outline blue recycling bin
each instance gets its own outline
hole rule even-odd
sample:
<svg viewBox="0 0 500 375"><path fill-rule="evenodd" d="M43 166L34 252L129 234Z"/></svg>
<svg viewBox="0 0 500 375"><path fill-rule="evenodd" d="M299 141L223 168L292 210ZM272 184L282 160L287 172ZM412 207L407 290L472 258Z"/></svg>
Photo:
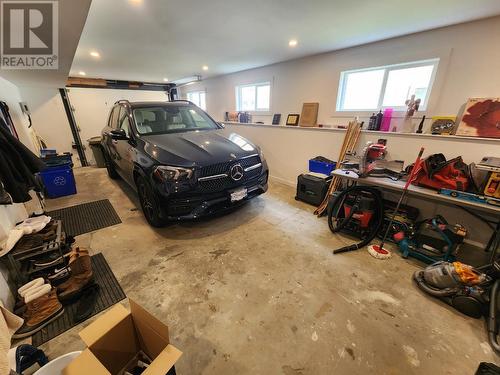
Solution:
<svg viewBox="0 0 500 375"><path fill-rule="evenodd" d="M64 164L47 168L39 173L45 187L47 196L49 198L55 198L75 194L77 193L75 180L72 168L72 163Z"/></svg>

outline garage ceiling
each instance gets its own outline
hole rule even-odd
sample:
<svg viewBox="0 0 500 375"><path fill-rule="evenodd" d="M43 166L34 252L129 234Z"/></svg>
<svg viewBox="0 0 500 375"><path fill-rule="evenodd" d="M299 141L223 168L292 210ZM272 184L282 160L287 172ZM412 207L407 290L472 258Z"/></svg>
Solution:
<svg viewBox="0 0 500 375"><path fill-rule="evenodd" d="M500 0L421 0L417 2L394 0L375 1L371 0L220 0L94 0L82 34L71 70L71 75L76 76L83 71L88 77L161 82L165 78L172 80L199 74L205 78L261 66L309 55L362 44L500 14ZM294 49L288 46L289 39L298 39L298 44ZM98 51L100 58L90 56L91 51ZM209 66L207 71L202 70L203 65Z"/></svg>

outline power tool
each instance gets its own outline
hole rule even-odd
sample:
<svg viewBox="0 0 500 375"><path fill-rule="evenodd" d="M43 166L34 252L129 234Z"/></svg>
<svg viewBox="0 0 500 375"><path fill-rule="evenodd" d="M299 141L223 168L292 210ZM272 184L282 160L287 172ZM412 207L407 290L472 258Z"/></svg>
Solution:
<svg viewBox="0 0 500 375"><path fill-rule="evenodd" d="M460 245L462 244L467 233L467 229L461 224L450 225L440 214L435 217L418 222L415 225L394 234L393 238L398 245L403 258L412 257L429 264L439 261L454 261Z"/></svg>

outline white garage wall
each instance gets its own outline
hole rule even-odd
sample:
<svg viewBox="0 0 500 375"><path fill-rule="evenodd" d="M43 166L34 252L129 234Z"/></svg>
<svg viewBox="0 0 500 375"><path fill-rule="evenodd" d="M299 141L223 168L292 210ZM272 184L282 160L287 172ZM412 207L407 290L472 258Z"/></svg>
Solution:
<svg viewBox="0 0 500 375"><path fill-rule="evenodd" d="M22 102L22 97L18 87L13 84L9 81L1 77L0 78L0 100L5 102L8 104L10 113L21 142L34 151L34 146L31 140L31 136L28 127L29 122L26 116L22 112L19 103Z"/></svg>
<svg viewBox="0 0 500 375"><path fill-rule="evenodd" d="M161 91L126 90L104 89L78 88L69 88L69 94L70 100L74 110L74 115L77 123L81 131L80 136L83 143L87 146L87 139L95 136L99 136L107 121L110 110L114 103L122 98L131 101L166 101L168 98L165 92ZM93 164L95 163L91 150L87 147L86 154L88 161Z"/></svg>
<svg viewBox="0 0 500 375"><path fill-rule="evenodd" d="M500 54L500 17L487 19L429 31L309 57L213 78L182 88L183 95L190 91L205 90L207 95L207 110L215 119L222 120L225 111L232 111L236 110L235 95L235 85L268 81L272 82L271 103L271 112L261 116L253 116L253 121L264 121L267 125L271 123L273 113L281 113L283 124L288 113L300 113L303 102L319 102L318 124L344 124L349 120L337 116L371 115L371 113L336 113L335 108L340 73L344 70L377 66L426 59L436 57L441 58L435 83L430 100L428 114L433 115L456 115L469 97L477 97L500 96L500 74L498 74L498 63Z"/></svg>
<svg viewBox="0 0 500 375"><path fill-rule="evenodd" d="M48 147L56 149L59 152L71 152L72 138L71 132L58 89L53 87L33 86L20 86L20 93L30 110L33 126L38 135L42 137L46 142ZM73 160L77 161L75 156Z"/></svg>

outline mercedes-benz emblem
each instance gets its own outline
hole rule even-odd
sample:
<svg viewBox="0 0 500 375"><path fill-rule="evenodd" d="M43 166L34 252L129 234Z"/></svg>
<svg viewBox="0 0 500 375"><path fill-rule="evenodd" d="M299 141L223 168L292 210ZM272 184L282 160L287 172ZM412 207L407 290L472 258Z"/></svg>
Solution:
<svg viewBox="0 0 500 375"><path fill-rule="evenodd" d="M242 179L243 175L243 171L244 172L242 167L240 164L236 164L232 166L230 170L230 176L234 181L238 181Z"/></svg>

